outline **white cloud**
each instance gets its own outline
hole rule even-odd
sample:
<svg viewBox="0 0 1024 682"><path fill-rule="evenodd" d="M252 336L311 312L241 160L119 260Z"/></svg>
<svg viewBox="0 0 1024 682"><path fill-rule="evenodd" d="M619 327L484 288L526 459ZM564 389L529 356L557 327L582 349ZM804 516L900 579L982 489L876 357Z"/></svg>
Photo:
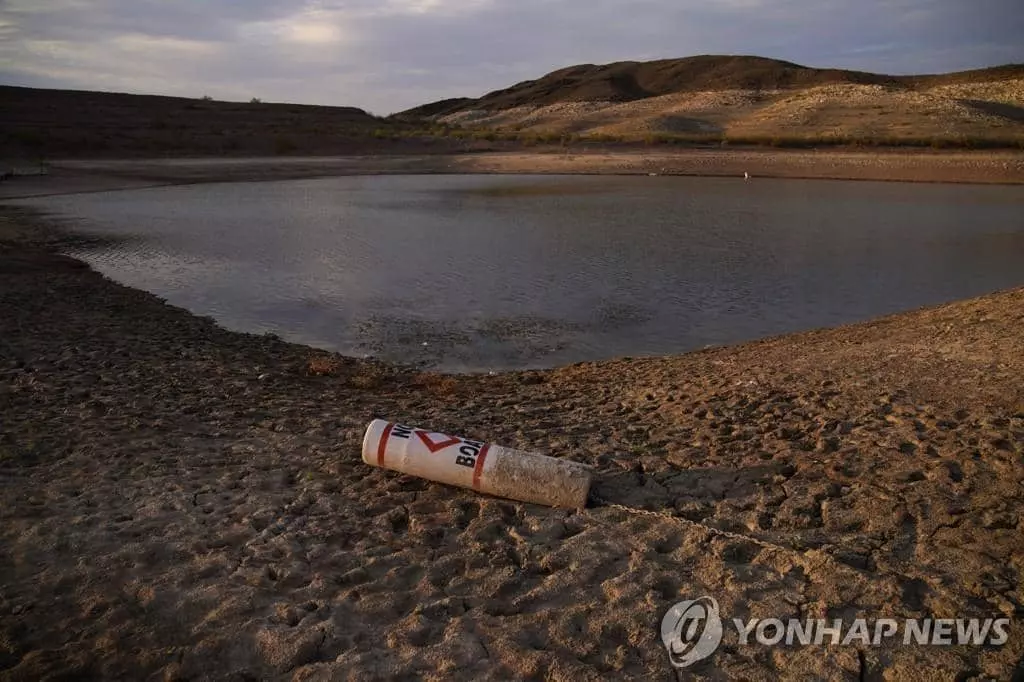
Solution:
<svg viewBox="0 0 1024 682"><path fill-rule="evenodd" d="M890 43L875 44L871 44L854 47L846 50L846 54L868 54L892 51L898 47L895 43L889 42Z"/></svg>
<svg viewBox="0 0 1024 682"><path fill-rule="evenodd" d="M161 61L168 59L179 59L183 57L194 58L206 58L214 56L219 52L220 46L210 42L135 33L131 33L118 36L110 40L108 44L126 58L145 56L148 60Z"/></svg>
<svg viewBox="0 0 1024 682"><path fill-rule="evenodd" d="M383 4L391 13L430 14L456 14L477 11L490 5L490 0L389 0Z"/></svg>
<svg viewBox="0 0 1024 682"><path fill-rule="evenodd" d="M94 5L88 0L48 0L44 2L37 0L5 0L2 11L9 14L15 14L28 15L32 14L41 15L50 15L75 10L89 9Z"/></svg>
<svg viewBox="0 0 1024 682"><path fill-rule="evenodd" d="M336 46L352 42L354 37L351 31L347 30L345 24L346 18L342 12L322 10L312 10L273 20L243 23L238 26L237 35L244 40L249 39L312 47Z"/></svg>
<svg viewBox="0 0 1024 682"><path fill-rule="evenodd" d="M326 23L311 21L297 21L287 25L284 34L286 39L300 44L318 46L339 44L343 39L343 33L340 27Z"/></svg>
<svg viewBox="0 0 1024 682"><path fill-rule="evenodd" d="M194 87L186 74L200 71L203 64L220 56L220 46L196 41L132 34L127 34L103 43L90 45L66 41L32 40L22 42L12 51L5 49L0 50L0 63L5 66L13 61L22 73L66 81L72 87L85 87L142 91L155 90L154 83L160 83L162 92L192 93ZM167 63L177 64L176 72L167 72ZM130 64L132 68L126 69L124 64Z"/></svg>

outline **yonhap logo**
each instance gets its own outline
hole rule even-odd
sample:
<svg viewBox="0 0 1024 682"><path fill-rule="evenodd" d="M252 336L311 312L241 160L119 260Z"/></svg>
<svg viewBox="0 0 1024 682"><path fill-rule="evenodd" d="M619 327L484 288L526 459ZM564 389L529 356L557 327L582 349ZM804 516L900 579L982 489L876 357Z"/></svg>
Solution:
<svg viewBox="0 0 1024 682"><path fill-rule="evenodd" d="M766 618L730 619L736 631L738 646L883 646L887 644L901 644L905 646L1003 646L1008 642L1011 622L1010 618L921 618L897 619L890 617L868 618L860 617L849 620L817 618L793 619ZM687 667L714 654L722 643L724 626L717 601L711 597L705 596L697 599L678 602L665 613L661 623L661 639L669 654L672 665L678 668Z"/></svg>
<svg viewBox="0 0 1024 682"><path fill-rule="evenodd" d="M721 644L723 629L716 600L710 597L702 597L696 600L680 602L671 607L662 619L661 628L661 638L668 651L672 665L679 668L686 667L713 654Z"/></svg>

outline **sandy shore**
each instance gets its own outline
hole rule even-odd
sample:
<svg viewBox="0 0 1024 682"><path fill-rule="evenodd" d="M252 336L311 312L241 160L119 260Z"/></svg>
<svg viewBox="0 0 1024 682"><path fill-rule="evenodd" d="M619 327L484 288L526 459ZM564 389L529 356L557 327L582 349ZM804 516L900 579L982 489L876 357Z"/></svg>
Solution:
<svg viewBox="0 0 1024 682"><path fill-rule="evenodd" d="M659 174L664 175L739 176L790 178L1024 184L1024 152L838 151L691 149L612 149L597 147L582 147L564 150L483 152L452 154L398 154L365 156L160 159L102 160L68 160L52 162L49 176L19 178L0 184L0 199L77 192L101 191L185 183L269 180L356 174L413 173Z"/></svg>
<svg viewBox="0 0 1024 682"><path fill-rule="evenodd" d="M626 151L595 150L580 154L567 150L561 153L543 154L515 152L455 156L455 167L468 172L617 173L740 177L746 172L753 177L940 182L997 183L1024 183L1024 153L1011 152L955 153L921 152L866 152L827 150L817 151L741 150L706 149L694 150L652 150Z"/></svg>
<svg viewBox="0 0 1024 682"><path fill-rule="evenodd" d="M658 631L661 617L675 601L709 595L718 600L725 618L981 617L1013 619L1004 646L740 646L732 629L715 655L685 673L699 679L1010 679L1024 671L1024 547L1024 340L1024 288L857 325L673 357L581 364L552 371L445 377L336 357L327 375L310 376L310 359L325 354L273 338L230 333L140 291L120 286L55 251L69 236L7 208L0 226L0 679L326 680L331 679L675 679ZM369 468L358 457L363 427L375 415L587 462L597 469L596 495L606 501L576 512L508 502Z"/></svg>

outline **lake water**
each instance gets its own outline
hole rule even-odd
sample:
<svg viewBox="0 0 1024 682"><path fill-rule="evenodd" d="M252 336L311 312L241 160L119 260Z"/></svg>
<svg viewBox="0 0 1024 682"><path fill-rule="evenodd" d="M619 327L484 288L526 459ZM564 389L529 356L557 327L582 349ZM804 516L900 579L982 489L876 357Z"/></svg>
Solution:
<svg viewBox="0 0 1024 682"><path fill-rule="evenodd" d="M453 370L540 367L627 355L667 354L859 320L1024 284L1024 190L1020 187L666 177L434 176L347 177L279 182L212 184L53 197L23 202L75 220L84 232L133 237L116 246L75 253L105 274L241 331L268 332L318 347Z"/></svg>

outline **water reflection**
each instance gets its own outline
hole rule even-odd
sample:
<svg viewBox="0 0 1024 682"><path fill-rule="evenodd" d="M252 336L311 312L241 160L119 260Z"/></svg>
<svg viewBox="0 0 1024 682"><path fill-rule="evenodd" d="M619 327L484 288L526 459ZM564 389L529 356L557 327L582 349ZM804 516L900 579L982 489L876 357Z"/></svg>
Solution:
<svg viewBox="0 0 1024 682"><path fill-rule="evenodd" d="M623 355L663 354L851 321L1024 284L1024 190L1014 187L950 186L883 183L645 177L376 176L261 183L218 184L48 198L27 202L75 219L92 235L136 235L134 239L81 253L102 272L243 331L264 332L349 353L465 370L548 365Z"/></svg>

